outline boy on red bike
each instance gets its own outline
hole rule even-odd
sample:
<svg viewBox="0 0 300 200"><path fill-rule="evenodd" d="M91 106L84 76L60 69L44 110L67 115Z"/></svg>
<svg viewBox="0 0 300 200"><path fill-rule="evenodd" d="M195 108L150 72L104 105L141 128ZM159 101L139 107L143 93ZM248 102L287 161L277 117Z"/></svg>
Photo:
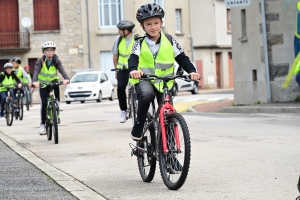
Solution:
<svg viewBox="0 0 300 200"><path fill-rule="evenodd" d="M174 72L174 64L175 60L184 70L188 72L192 80L200 80L200 75L196 71L194 66L186 55L181 47L174 38L170 35L162 32L161 29L163 23L162 19L165 14L163 9L158 4L152 3L147 3L139 8L136 14L136 18L145 32L144 37L140 37L140 39L136 40L132 48L132 52L128 61L129 71L131 77L130 82L136 85L136 88L138 101L137 120L134 125L132 131L132 140L141 140L142 138L143 127L146 119L148 110L151 102L155 97L155 93L159 94L157 97L159 102L161 101L162 87L164 85L157 82L151 83L147 81L140 81L139 79L144 74L151 74L159 76L173 76ZM173 85L173 80L168 83L169 90Z"/></svg>

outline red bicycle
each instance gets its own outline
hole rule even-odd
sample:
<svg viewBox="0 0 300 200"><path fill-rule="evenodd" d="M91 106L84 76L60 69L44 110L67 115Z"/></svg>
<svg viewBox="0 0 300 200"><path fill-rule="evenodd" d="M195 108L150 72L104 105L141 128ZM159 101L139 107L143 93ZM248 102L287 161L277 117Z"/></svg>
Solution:
<svg viewBox="0 0 300 200"><path fill-rule="evenodd" d="M154 177L156 166L156 161L159 160L160 172L165 185L172 190L176 190L182 187L187 177L190 165L191 149L190 137L188 127L183 116L176 112L172 104L172 97L171 90L168 89L167 84L168 81L173 81L177 78L182 78L188 81L192 81L187 75L179 75L172 77L160 77L153 75L146 75L148 78L141 78L141 80L152 81L161 81L163 88L162 100L159 104L157 111L155 111L155 103L153 99L152 104L152 112L148 112L147 119L144 126L142 141L138 141L136 145L130 144L132 151L132 155L137 156L139 171L142 179L146 182L151 182Z"/></svg>

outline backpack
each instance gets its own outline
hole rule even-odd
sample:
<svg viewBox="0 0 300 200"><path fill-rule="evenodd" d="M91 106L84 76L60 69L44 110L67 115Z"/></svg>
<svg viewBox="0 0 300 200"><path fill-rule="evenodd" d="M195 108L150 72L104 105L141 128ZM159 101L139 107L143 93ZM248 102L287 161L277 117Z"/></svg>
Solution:
<svg viewBox="0 0 300 200"><path fill-rule="evenodd" d="M164 33L167 38L173 47L173 45L172 36L170 34L166 33ZM139 35L136 35L138 36L133 39L138 40L140 40L140 49L141 47L143 39L144 41L145 36L139 37Z"/></svg>

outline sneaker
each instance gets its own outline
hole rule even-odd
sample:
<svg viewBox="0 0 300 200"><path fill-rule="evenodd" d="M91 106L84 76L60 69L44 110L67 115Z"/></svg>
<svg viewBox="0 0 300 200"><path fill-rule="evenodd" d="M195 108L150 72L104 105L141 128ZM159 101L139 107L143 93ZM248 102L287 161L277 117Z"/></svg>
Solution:
<svg viewBox="0 0 300 200"><path fill-rule="evenodd" d="M142 123L136 122L134 125L134 126L131 133L132 137L132 139L138 141L142 140L142 135L143 131L144 123Z"/></svg>
<svg viewBox="0 0 300 200"><path fill-rule="evenodd" d="M126 111L122 110L120 114L120 123L124 123L126 120Z"/></svg>
<svg viewBox="0 0 300 200"><path fill-rule="evenodd" d="M58 102L59 111L63 111L63 106L61 102Z"/></svg>
<svg viewBox="0 0 300 200"><path fill-rule="evenodd" d="M44 124L40 124L39 133L41 135L45 135L46 134L45 125Z"/></svg>

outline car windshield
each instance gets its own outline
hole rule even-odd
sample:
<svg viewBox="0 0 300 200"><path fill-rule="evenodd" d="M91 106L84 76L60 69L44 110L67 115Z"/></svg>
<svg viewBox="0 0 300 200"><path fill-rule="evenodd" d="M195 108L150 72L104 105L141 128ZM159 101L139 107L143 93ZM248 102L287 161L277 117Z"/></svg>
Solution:
<svg viewBox="0 0 300 200"><path fill-rule="evenodd" d="M75 75L71 80L71 83L82 82L96 82L98 79L98 74L79 74Z"/></svg>

